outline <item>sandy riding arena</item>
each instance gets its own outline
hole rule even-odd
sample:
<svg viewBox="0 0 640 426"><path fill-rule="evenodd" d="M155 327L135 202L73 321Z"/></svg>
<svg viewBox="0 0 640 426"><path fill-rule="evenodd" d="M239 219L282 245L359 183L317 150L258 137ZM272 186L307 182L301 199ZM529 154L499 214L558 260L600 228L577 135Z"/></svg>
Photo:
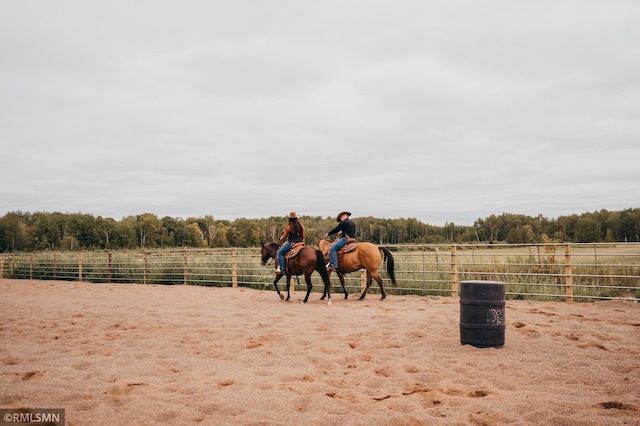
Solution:
<svg viewBox="0 0 640 426"><path fill-rule="evenodd" d="M67 425L237 424L242 425L360 425L453 424L640 425L640 304L621 301L582 303L506 301L505 347L481 349L460 343L459 324L460 303L457 299L391 295L383 302L373 293L361 302L335 295L331 306L319 300L319 294L313 292L306 306L297 302L305 293L297 291L290 302L281 302L275 292L247 289L46 281L0 280L0 408L65 408Z"/></svg>

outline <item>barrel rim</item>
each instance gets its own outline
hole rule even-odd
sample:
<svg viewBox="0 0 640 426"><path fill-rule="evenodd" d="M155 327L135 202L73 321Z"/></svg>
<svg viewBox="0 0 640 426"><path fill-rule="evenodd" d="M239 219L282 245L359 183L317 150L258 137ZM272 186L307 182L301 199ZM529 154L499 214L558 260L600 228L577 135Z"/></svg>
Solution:
<svg viewBox="0 0 640 426"><path fill-rule="evenodd" d="M493 324L476 324L466 323L460 322L459 324L461 328L467 329L482 330L501 330L505 329L506 325L507 324L497 324L499 325Z"/></svg>
<svg viewBox="0 0 640 426"><path fill-rule="evenodd" d="M484 300L464 299L460 299L460 304L470 305L485 306L505 306L506 303L505 300Z"/></svg>

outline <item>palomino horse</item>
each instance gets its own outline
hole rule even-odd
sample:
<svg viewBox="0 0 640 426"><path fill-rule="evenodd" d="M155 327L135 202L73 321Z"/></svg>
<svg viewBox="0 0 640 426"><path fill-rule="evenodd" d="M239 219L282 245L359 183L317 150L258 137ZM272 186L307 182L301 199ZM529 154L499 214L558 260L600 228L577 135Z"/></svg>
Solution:
<svg viewBox="0 0 640 426"><path fill-rule="evenodd" d="M287 296L286 301L290 301L290 283L292 275L298 276L303 274L307 285L307 292L302 304L307 302L312 289L311 276L315 270L321 275L324 286L324 291L328 296L328 303L331 304L329 275L326 269L323 254L317 248L310 246L303 246L294 257L288 258L285 254L286 266L285 270L286 278ZM270 258L273 258L277 265L277 251L279 247L277 243L261 243L261 264L265 265ZM282 278L283 274L277 274L273 283L278 295L284 301L284 297L280 292L277 283ZM292 251L296 250L295 246ZM325 300L323 295L322 300Z"/></svg>
<svg viewBox="0 0 640 426"><path fill-rule="evenodd" d="M357 271L361 269L366 269L366 286L359 298L360 301L364 299L373 279L375 279L379 286L381 291L381 299L385 299L386 295L378 269L384 259L387 263L387 272L393 285L397 286L394 271L394 260L390 251L386 248L377 246L368 242L358 242L353 250L349 250L349 246L345 246L345 253L341 256L339 267L337 272L342 286L345 291L345 299L347 295L344 282L344 274ZM319 247L323 254L327 263L329 259L329 252L332 242L325 239L319 241Z"/></svg>

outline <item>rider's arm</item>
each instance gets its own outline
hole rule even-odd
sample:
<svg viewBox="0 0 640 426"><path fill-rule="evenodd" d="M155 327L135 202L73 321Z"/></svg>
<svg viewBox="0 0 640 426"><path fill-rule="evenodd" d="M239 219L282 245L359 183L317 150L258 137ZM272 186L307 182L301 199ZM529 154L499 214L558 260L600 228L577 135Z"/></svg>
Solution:
<svg viewBox="0 0 640 426"><path fill-rule="evenodd" d="M287 226L285 228L284 233L280 239L280 241L285 241L289 233L290 229L291 229L289 224L287 224Z"/></svg>
<svg viewBox="0 0 640 426"><path fill-rule="evenodd" d="M338 232L342 230L343 226L343 222L340 222L337 226L327 233L327 235L331 235Z"/></svg>

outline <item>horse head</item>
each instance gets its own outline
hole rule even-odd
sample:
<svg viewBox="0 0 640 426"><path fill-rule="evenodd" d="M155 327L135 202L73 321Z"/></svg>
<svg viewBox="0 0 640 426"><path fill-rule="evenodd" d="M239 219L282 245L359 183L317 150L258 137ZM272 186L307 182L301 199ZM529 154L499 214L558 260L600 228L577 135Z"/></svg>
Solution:
<svg viewBox="0 0 640 426"><path fill-rule="evenodd" d="M265 265L269 258L268 250L267 249L264 242L261 242L261 265Z"/></svg>
<svg viewBox="0 0 640 426"><path fill-rule="evenodd" d="M278 248L277 244L273 243L265 243L261 242L261 265L266 265L267 261L271 258L275 259L276 258L277 248Z"/></svg>

